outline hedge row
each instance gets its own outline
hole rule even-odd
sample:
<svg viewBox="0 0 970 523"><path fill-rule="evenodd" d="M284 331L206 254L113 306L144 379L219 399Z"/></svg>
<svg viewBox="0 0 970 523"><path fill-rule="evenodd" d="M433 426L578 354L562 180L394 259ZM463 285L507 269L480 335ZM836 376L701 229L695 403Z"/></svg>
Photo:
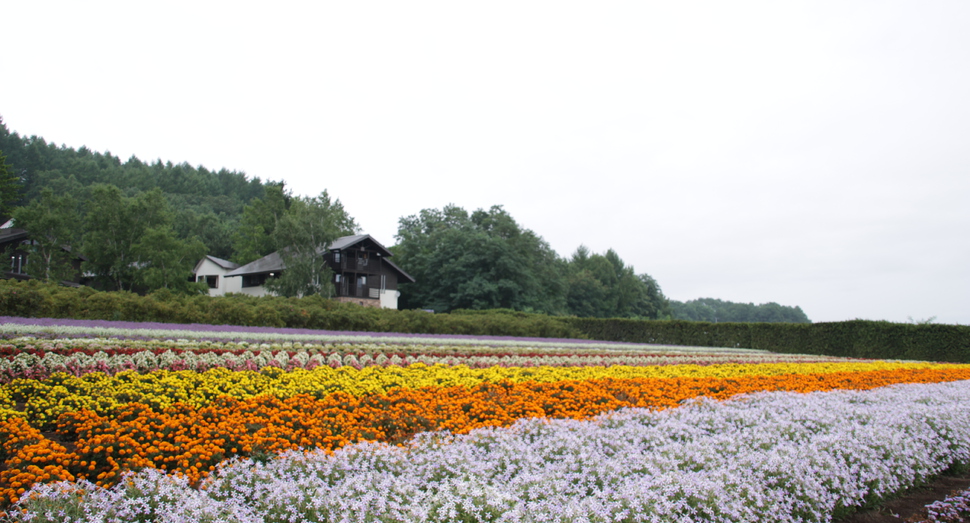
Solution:
<svg viewBox="0 0 970 523"><path fill-rule="evenodd" d="M454 311L448 314L435 314L414 310L401 311L363 307L316 297L301 298L255 297L239 295L220 297L177 295L164 290L145 296L124 292L100 292L87 287L75 288L48 285L35 281L0 280L0 316L39 317L304 328L328 330L441 334L491 335L525 337L574 338L690 346L735 347L769 350L773 352L884 359L898 359L970 363L970 326L901 324L858 320L844 322L807 324L771 323L721 323L556 317L505 310L475 311Z"/></svg>
<svg viewBox="0 0 970 523"><path fill-rule="evenodd" d="M555 317L511 311L488 311L484 314L435 314L417 310L401 311L360 306L314 296L305 298L257 297L237 294L223 297L176 294L164 289L145 296L127 292L101 292L89 287L75 288L44 284L38 281L0 280L0 316L36 317L203 324L280 327L351 331L483 335L560 338L583 338L582 333Z"/></svg>
<svg viewBox="0 0 970 523"><path fill-rule="evenodd" d="M892 359L970 363L970 326L933 324L903 324L880 321L856 320L841 322L806 324L798 323L717 323L676 321L644 321L621 319L568 318L563 320L589 338L608 341L622 341L678 345L753 348L782 353L811 354L859 358Z"/></svg>

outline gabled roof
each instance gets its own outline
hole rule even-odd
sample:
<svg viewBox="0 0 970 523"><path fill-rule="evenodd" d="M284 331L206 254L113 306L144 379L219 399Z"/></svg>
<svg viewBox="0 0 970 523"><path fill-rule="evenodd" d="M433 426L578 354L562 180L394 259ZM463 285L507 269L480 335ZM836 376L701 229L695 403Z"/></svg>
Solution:
<svg viewBox="0 0 970 523"><path fill-rule="evenodd" d="M280 271L285 268L282 259L278 253L275 252L247 264L239 267L225 274L226 277L239 276L253 274L260 274Z"/></svg>
<svg viewBox="0 0 970 523"><path fill-rule="evenodd" d="M193 272L197 272L204 261L208 260L214 263L221 268L225 270L232 270L238 268L239 264L210 255L208 255L198 262Z"/></svg>
<svg viewBox="0 0 970 523"><path fill-rule="evenodd" d="M380 243L368 234L361 234L357 235L345 236L337 239L328 246L328 250L341 250L346 249L366 240L370 240L378 249L382 257L387 257L392 256L391 252Z"/></svg>
<svg viewBox="0 0 970 523"><path fill-rule="evenodd" d="M209 255L206 257L221 267L227 269L234 269L240 266L238 263L233 262Z"/></svg>

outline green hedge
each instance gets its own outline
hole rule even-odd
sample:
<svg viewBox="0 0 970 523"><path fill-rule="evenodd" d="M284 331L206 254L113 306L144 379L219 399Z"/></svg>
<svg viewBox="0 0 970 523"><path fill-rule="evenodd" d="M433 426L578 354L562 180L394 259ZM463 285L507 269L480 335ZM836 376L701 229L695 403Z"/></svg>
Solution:
<svg viewBox="0 0 970 523"><path fill-rule="evenodd" d="M100 292L87 287L73 288L49 285L34 281L0 280L0 315L8 316L141 321L303 328L327 330L589 339L675 345L752 348L784 353L812 354L860 358L897 359L970 363L970 326L925 324L916 325L857 320L833 323L720 323L557 317L507 310L470 311L461 309L444 315L415 310L400 311L365 307L316 297L301 298L255 297L240 295L220 297L178 295L164 290L145 296L124 292Z"/></svg>
<svg viewBox="0 0 970 523"><path fill-rule="evenodd" d="M717 323L674 321L645 321L620 319L569 318L563 320L591 339L677 345L753 348L782 353L813 354L859 358L892 359L970 363L970 326L929 324L903 324L880 321L856 320L841 322L806 324L798 323Z"/></svg>
<svg viewBox="0 0 970 523"><path fill-rule="evenodd" d="M583 333L554 317L510 311L460 311L450 314L436 314L415 310L401 311L368 307L334 301L315 296L305 298L257 297L238 295L219 297L178 295L164 289L143 297L129 292L100 292L87 287L73 288L44 284L38 281L0 280L0 315L8 316L163 322L299 328L352 331L484 335L530 337L581 338Z"/></svg>

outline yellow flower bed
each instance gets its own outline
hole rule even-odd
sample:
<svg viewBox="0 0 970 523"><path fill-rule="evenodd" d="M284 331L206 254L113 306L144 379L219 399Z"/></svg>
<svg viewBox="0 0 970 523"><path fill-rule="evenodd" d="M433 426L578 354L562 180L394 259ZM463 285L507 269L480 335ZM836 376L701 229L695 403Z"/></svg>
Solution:
<svg viewBox="0 0 970 523"><path fill-rule="evenodd" d="M747 376L775 376L791 374L820 374L884 370L968 367L965 365L878 361L870 362L689 365L585 367L495 367L484 369L473 369L462 365L454 366L414 364L407 367L365 367L359 370L349 367L318 367L312 370L299 369L288 372L270 366L260 371L231 371L219 368L203 372L185 371L123 372L113 376L97 372L78 377L58 373L45 380L18 379L0 387L0 420L22 415L35 427L50 427L62 413L84 409L106 414L120 405L136 402L161 410L180 402L197 408L207 405L219 396L246 399L269 394L282 399L304 394L319 398L335 391L357 396L385 393L395 388L418 389L429 387L473 387L482 383L583 381L607 378L620 379L645 378L729 378ZM18 413L12 409L15 402L24 402L26 412Z"/></svg>

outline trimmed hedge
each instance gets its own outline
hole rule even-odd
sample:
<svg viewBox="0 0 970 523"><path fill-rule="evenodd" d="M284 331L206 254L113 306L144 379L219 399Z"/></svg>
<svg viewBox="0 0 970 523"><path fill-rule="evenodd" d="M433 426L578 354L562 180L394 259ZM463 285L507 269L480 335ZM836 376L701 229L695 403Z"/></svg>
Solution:
<svg viewBox="0 0 970 523"><path fill-rule="evenodd" d="M46 284L36 281L0 280L0 315L11 316L158 322L302 328L325 330L510 336L523 337L582 338L584 334L557 318L543 315L510 311L468 311L449 314L435 314L417 310L394 310L366 307L313 296L304 298L258 297L237 294L221 297L176 294L164 289L145 296L127 292L100 292L88 287L72 288Z"/></svg>
<svg viewBox="0 0 970 523"><path fill-rule="evenodd" d="M903 324L878 321L856 320L841 322L807 324L797 323L717 323L676 321L645 321L622 319L564 318L563 320L592 339L678 345L734 347L768 350L774 352L880 359L894 359L970 363L970 326L931 324Z"/></svg>
<svg viewBox="0 0 970 523"><path fill-rule="evenodd" d="M39 317L303 328L326 330L560 338L586 338L600 340L674 345L751 348L783 353L813 354L859 358L894 359L970 363L970 326L927 324L920 325L858 320L832 323L721 323L558 317L507 310L470 311L459 310L446 314L435 314L417 310L393 310L363 307L314 296L305 298L257 297L238 295L219 297L178 295L164 289L144 297L128 292L100 292L87 287L73 288L45 284L35 281L0 280L0 316Z"/></svg>

